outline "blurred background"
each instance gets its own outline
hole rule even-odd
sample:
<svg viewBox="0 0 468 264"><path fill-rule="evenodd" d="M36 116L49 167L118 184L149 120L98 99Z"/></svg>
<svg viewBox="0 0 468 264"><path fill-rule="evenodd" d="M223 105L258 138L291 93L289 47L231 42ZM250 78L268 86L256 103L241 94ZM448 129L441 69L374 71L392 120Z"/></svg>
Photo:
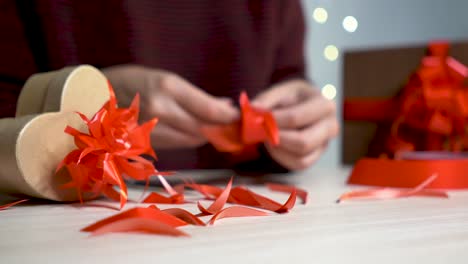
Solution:
<svg viewBox="0 0 468 264"><path fill-rule="evenodd" d="M452 41L468 40L468 20L466 16L468 9L468 1L464 0L302 0L308 28L307 39L308 73L325 96L337 102L339 115L341 115L343 54L347 51L388 47L400 47L415 45L425 45L430 41L436 39L446 39ZM317 165L322 167L337 166L341 164L341 140L338 136L330 145L327 151L319 161Z"/></svg>

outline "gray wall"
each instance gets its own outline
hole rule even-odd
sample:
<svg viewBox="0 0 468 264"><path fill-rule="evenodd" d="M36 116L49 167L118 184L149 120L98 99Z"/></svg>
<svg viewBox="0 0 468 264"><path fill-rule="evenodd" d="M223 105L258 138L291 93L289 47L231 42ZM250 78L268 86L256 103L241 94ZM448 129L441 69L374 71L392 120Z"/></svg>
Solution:
<svg viewBox="0 0 468 264"><path fill-rule="evenodd" d="M468 40L468 0L303 0L303 6L306 17L308 29L307 36L307 54L309 70L308 74L316 83L319 88L329 83L334 85L337 89L337 95L334 100L341 102L341 56L346 49L357 49L376 48L386 46L399 46L411 44L425 44L432 39ZM340 165L340 157L341 145L340 140L336 139L330 144L329 148L315 166L325 167ZM329 43L339 47L340 55L336 61L330 62L323 57L323 50ZM344 30L342 26L343 18L350 15L358 20L359 26L353 34ZM328 21L323 24L316 23L312 17L313 12L316 7L324 7L328 12ZM341 105L337 111L341 114Z"/></svg>

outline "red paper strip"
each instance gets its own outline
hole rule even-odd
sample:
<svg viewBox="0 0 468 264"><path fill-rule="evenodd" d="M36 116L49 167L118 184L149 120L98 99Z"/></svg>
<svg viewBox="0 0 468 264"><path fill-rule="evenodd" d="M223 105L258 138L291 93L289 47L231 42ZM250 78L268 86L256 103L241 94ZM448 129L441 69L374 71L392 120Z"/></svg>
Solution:
<svg viewBox="0 0 468 264"><path fill-rule="evenodd" d="M367 190L361 190L348 192L340 196L336 203L347 200L359 198L382 199L393 199L414 196L438 197L441 198L448 198L448 195L445 191L431 190L424 189L436 179L436 175L430 177L419 185L412 189L400 189L382 188Z"/></svg>
<svg viewBox="0 0 468 264"><path fill-rule="evenodd" d="M258 194L244 187L236 187L231 190L231 196L237 204L245 205L260 208L279 213L285 213L294 207L296 199L297 193L296 189L292 189L291 193L287 201L283 204L281 204L264 196Z"/></svg>
<svg viewBox="0 0 468 264"><path fill-rule="evenodd" d="M190 224L195 225L201 226L205 226L205 223L198 218L198 217L187 211L183 209L179 208L171 208L162 210L164 212L174 216Z"/></svg>
<svg viewBox="0 0 468 264"><path fill-rule="evenodd" d="M2 205L0 205L0 210L5 210L10 208L11 207L24 202L28 201L30 199L24 199L20 200L6 204Z"/></svg>
<svg viewBox="0 0 468 264"><path fill-rule="evenodd" d="M146 219L164 224L174 228L177 227L187 225L186 222L170 214L164 212L160 210L155 207L150 207L146 208L135 208L125 211L113 216L106 218L88 226L82 229L82 231L89 232L93 232L104 227L109 225L113 223L128 219Z"/></svg>
<svg viewBox="0 0 468 264"><path fill-rule="evenodd" d="M128 218L118 221L109 223L109 224L99 227L92 231L92 236L99 235L108 233L129 232L148 233L164 235L179 236L189 236L188 234L169 225L159 221L151 219L143 218Z"/></svg>
<svg viewBox="0 0 468 264"><path fill-rule="evenodd" d="M215 214L222 210L226 202L227 201L231 190L233 178L231 176L231 178L225 189L223 191L217 198L208 208L204 208L200 202L200 200L197 204L197 205L199 209L203 214L208 215Z"/></svg>
<svg viewBox="0 0 468 264"><path fill-rule="evenodd" d="M226 208L218 212L214 215L212 217L208 222L211 226L212 225L216 222L214 221L224 218L233 217L237 217L258 216L265 216L269 215L266 212L258 210L251 208L239 206L233 206Z"/></svg>
<svg viewBox="0 0 468 264"><path fill-rule="evenodd" d="M201 194L207 199L216 199L223 191L223 189L215 186L201 184L191 183L186 183L185 186L197 191Z"/></svg>
<svg viewBox="0 0 468 264"><path fill-rule="evenodd" d="M277 125L271 112L255 108L250 103L246 93L242 92L239 100L241 113L241 119L229 125L203 126L201 131L219 152L241 152L253 145L268 142L273 145L279 145L279 134Z"/></svg>
<svg viewBox="0 0 468 264"><path fill-rule="evenodd" d="M297 192L297 195L301 200L303 204L306 204L308 199L308 192L303 189L290 185L279 184L275 183L266 183L267 188L273 191L283 192L286 193L290 193L294 190L298 191Z"/></svg>
<svg viewBox="0 0 468 264"><path fill-rule="evenodd" d="M180 204L184 203L184 195L182 194L177 194L167 197L157 193L153 192L152 192L141 202L144 203L151 203L170 204Z"/></svg>

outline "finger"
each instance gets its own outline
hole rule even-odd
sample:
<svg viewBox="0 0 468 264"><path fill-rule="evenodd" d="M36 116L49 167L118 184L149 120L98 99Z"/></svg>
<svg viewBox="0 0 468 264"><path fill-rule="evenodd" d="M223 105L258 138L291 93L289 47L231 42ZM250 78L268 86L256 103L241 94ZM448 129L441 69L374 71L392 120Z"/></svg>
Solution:
<svg viewBox="0 0 468 264"><path fill-rule="evenodd" d="M307 155L299 156L284 149L279 147L274 147L267 145L266 147L269 153L273 159L281 165L290 170L296 171L303 170L308 168L316 161L317 161L320 156L324 151L324 147L322 146L318 148L312 152Z"/></svg>
<svg viewBox="0 0 468 264"><path fill-rule="evenodd" d="M152 146L157 149L158 148L164 149L171 148L198 147L206 143L206 139L202 137L199 137L189 134L183 132L166 125L158 124L156 128L152 131L151 138L152 142Z"/></svg>
<svg viewBox="0 0 468 264"><path fill-rule="evenodd" d="M213 96L212 96L197 88L188 82L176 76L169 75L169 77L163 79L160 87L172 95L176 102L182 106L188 112L196 116L197 118L209 123L230 123L238 119L239 114L237 109L224 100L219 100Z"/></svg>
<svg viewBox="0 0 468 264"><path fill-rule="evenodd" d="M304 89L304 86L309 86L305 81L299 80L294 80L278 84L256 96L252 101L252 104L256 107L266 109L273 109L279 106L284 105L289 105L293 102L297 101L297 91L300 89ZM308 87L312 92L312 88Z"/></svg>
<svg viewBox="0 0 468 264"><path fill-rule="evenodd" d="M278 127L287 129L302 128L307 126L317 121L326 116L335 115L336 110L336 106L334 102L326 99L319 94L317 94L304 101L294 105L284 108L278 109L273 111L273 114L278 125Z"/></svg>
<svg viewBox="0 0 468 264"><path fill-rule="evenodd" d="M302 130L280 130L280 142L279 147L284 149L290 152L301 156L306 155L321 147L326 144L330 140L337 135L338 131L338 122L334 119L330 119L332 118L322 120Z"/></svg>
<svg viewBox="0 0 468 264"><path fill-rule="evenodd" d="M187 134L201 137L200 126L200 121L186 111L182 108L176 103L168 98L167 99L159 97L152 101L148 111L151 115L159 118L160 122L168 125Z"/></svg>
<svg viewBox="0 0 468 264"><path fill-rule="evenodd" d="M231 98L227 97L221 97L217 98L217 99L226 103L232 106L234 106L233 100Z"/></svg>

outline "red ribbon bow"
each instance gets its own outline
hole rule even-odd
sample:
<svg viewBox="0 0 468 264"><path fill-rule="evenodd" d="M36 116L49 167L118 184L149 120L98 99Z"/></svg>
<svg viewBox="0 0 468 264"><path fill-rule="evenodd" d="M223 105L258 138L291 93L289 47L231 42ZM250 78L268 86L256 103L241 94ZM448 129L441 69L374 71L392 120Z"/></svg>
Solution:
<svg viewBox="0 0 468 264"><path fill-rule="evenodd" d="M125 205L127 198L127 190L124 179L129 178L148 182L149 177L156 174L160 174L155 168L152 162L140 156L144 154L156 159L156 155L151 146L150 139L150 133L157 122L156 118L138 126L139 104L139 95L135 96L129 108L118 108L114 91L109 83L111 96L108 102L89 120L84 114L78 113L87 125L88 133L81 132L67 125L65 132L73 136L77 148L69 153L59 165L58 169L66 167L70 174L72 180L62 187L67 188L76 188L82 202L82 193L90 192L97 196L103 194L114 200L120 200L121 208ZM118 191L114 190L114 186L118 186Z"/></svg>

